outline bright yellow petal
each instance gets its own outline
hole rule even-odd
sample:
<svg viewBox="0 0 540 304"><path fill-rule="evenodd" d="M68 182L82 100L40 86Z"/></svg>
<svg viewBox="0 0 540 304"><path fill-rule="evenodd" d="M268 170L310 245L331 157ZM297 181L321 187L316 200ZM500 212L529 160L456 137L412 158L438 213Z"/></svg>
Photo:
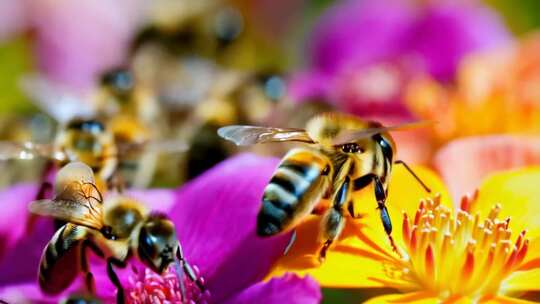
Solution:
<svg viewBox="0 0 540 304"><path fill-rule="evenodd" d="M518 291L527 291L531 290L540 291L540 268L535 269L526 271L520 271L513 273L510 277L506 279L503 286L504 290L509 292Z"/></svg>
<svg viewBox="0 0 540 304"><path fill-rule="evenodd" d="M323 286L327 287L358 288L382 287L392 283L396 287L406 288L408 283L390 279L387 275L389 265L393 264L394 256L388 254L382 249L377 251L355 238L349 238L340 242L328 252L326 259L321 265L318 260L318 254L320 247L318 236L320 224L320 217L310 216L310 218L297 229L297 239L289 252L279 260L270 276L277 276L290 271L302 274L308 274L314 277ZM357 228L349 226L346 230ZM378 280L373 278L384 279L384 281Z"/></svg>
<svg viewBox="0 0 540 304"><path fill-rule="evenodd" d="M427 193L408 171L401 165L395 165L390 181L387 206L393 225L393 237L400 246L403 247L402 238L402 232L403 212L406 212L410 218L414 218L415 212L419 205L421 199L432 197L437 194L441 194L441 203L453 209L452 204L448 191L443 182L436 173L424 167L416 166L412 168L419 177L431 190L431 194ZM365 233L373 240L391 252L389 242L380 220L379 211L376 209L377 205L374 195L373 187L369 186L368 188L355 194L355 213L361 213L364 217L359 222L366 226Z"/></svg>
<svg viewBox="0 0 540 304"><path fill-rule="evenodd" d="M540 268L540 236L529 241L529 245L526 257L520 267L520 270L530 270L538 268Z"/></svg>
<svg viewBox="0 0 540 304"><path fill-rule="evenodd" d="M397 294L393 294L375 297L368 300L363 304L378 304L399 303L430 304L441 303L441 300L432 294L425 292L413 292L415 293Z"/></svg>
<svg viewBox="0 0 540 304"><path fill-rule="evenodd" d="M499 218L511 218L510 226L515 235L525 229L527 230L527 237L531 239L540 236L540 201L540 168L530 168L496 174L487 179L480 188L479 198L475 204L473 204L472 213L479 212L482 218L488 215L493 205L500 203L502 208Z"/></svg>

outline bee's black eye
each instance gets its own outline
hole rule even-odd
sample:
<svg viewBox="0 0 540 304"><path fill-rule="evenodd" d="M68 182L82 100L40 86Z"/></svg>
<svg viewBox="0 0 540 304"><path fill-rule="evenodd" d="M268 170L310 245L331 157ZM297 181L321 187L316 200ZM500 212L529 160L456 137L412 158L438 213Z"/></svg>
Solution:
<svg viewBox="0 0 540 304"><path fill-rule="evenodd" d="M344 153L361 153L365 151L357 144L355 143L348 143L343 145L342 144L341 148Z"/></svg>
<svg viewBox="0 0 540 304"><path fill-rule="evenodd" d="M103 226L101 230L101 231L105 238L112 240L115 240L116 238L116 237L112 232L112 227L108 226Z"/></svg>
<svg viewBox="0 0 540 304"><path fill-rule="evenodd" d="M104 131L105 127L100 121L92 119L81 119L77 118L70 121L67 126L68 129L81 131L96 134L100 133Z"/></svg>
<svg viewBox="0 0 540 304"><path fill-rule="evenodd" d="M119 68L109 71L103 75L101 80L102 84L112 87L120 91L126 91L130 90L133 86L134 79L132 73L128 69L124 68Z"/></svg>

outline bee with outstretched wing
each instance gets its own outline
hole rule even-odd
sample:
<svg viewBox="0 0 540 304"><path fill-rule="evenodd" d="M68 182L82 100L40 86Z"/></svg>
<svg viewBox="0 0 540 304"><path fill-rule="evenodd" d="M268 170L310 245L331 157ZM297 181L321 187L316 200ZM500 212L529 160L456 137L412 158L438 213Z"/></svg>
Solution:
<svg viewBox="0 0 540 304"><path fill-rule="evenodd" d="M403 164L427 192L431 191L403 161L394 160L396 149L395 144L389 132L419 126L417 123L394 126L383 126L379 123L364 121L349 115L334 113L327 113L313 117L307 124L305 130L250 126L229 126L219 129L218 135L238 145L248 145L261 143L293 141L307 143L307 147L294 149L284 156L264 191L261 208L257 218L257 232L259 236L270 236L293 229L306 216L311 213L322 198L330 199L332 207L325 211L321 233L323 245L319 253L319 258L323 260L329 247L339 236L344 226L345 212L348 211L351 217L356 218L352 197L352 193L363 189L373 183L382 223L392 246L396 250L391 234L392 226L386 206L386 201L391 171L394 164Z"/></svg>
<svg viewBox="0 0 540 304"><path fill-rule="evenodd" d="M117 288L117 303L125 303L124 290L115 273L114 267L125 267L131 257L135 257L155 272L161 274L172 264L176 264L180 289L185 292L183 277L184 273L203 290L204 286L184 257L176 235L174 224L166 216L148 212L142 204L130 198L122 196L107 199L107 204L104 204L103 196L95 183L95 178L91 168L79 161L67 165L59 171L55 184L55 197L51 200L43 200L32 202L29 208L31 212L67 221L67 223L58 229L45 248L42 255L39 268L39 284L44 293L56 295L69 287L78 274L83 274L88 293L95 294L95 283L86 257L89 249L107 262L108 275Z"/></svg>

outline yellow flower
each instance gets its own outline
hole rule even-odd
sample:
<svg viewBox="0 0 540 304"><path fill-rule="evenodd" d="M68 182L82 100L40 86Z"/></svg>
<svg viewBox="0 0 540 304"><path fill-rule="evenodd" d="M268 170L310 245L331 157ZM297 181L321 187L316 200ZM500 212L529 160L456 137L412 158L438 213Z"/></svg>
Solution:
<svg viewBox="0 0 540 304"><path fill-rule="evenodd" d="M439 194L431 198L421 199L425 194L418 189L402 169L396 168L390 190L388 205L394 225L393 235L400 249L401 257L392 251L373 206L368 193L362 193L356 204L362 205L365 216L359 220L350 220L342 240L328 252L326 261L321 265L313 262L312 254L316 253L320 244L316 237L320 220L314 216L299 227L297 241L291 250L275 267L274 274L292 270L302 274L312 274L324 287L347 288L367 288L388 287L395 289L395 293L369 299L368 303L529 303L520 298L526 291L540 291L540 186L540 169L528 169L492 176L480 188L478 195L462 199L459 208L455 210L443 185L437 177L427 169L417 168L421 177Z"/></svg>

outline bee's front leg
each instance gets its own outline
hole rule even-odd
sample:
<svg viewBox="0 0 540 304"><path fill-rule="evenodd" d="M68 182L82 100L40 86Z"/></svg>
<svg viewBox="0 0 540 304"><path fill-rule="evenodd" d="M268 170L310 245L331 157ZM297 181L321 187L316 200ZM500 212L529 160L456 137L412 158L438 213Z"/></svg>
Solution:
<svg viewBox="0 0 540 304"><path fill-rule="evenodd" d="M125 295L123 287L114 269L114 266L122 268L126 267L126 263L117 259L113 258L109 258L107 261L107 273L110 279L117 289L117 303L120 304L124 304L125 302Z"/></svg>
<svg viewBox="0 0 540 304"><path fill-rule="evenodd" d="M94 295L95 293L95 282L93 274L90 272L88 258L88 249L92 250L99 257L103 258L104 254L91 240L87 239L82 243L80 256L81 260L81 269L84 274L84 278L87 291L89 294Z"/></svg>
<svg viewBox="0 0 540 304"><path fill-rule="evenodd" d="M375 177L374 179L375 183L375 195L378 205L377 209L380 211L380 217L385 231L388 237L393 250L398 254L400 253L397 247L391 234L392 232L392 226L391 219L388 212L386 205L385 206L387 196L387 192L383 184L379 178Z"/></svg>
<svg viewBox="0 0 540 304"><path fill-rule="evenodd" d="M319 253L319 259L322 263L326 257L326 253L332 244L339 236L344 228L345 220L343 215L345 203L349 201L350 187L350 179L346 175L345 179L334 195L332 207L325 213L323 220L322 237L325 241Z"/></svg>
<svg viewBox="0 0 540 304"><path fill-rule="evenodd" d="M87 291L89 294L94 295L95 293L95 281L93 275L90 270L87 255L87 250L88 246L87 246L86 242L84 242L81 249L81 269L84 275L84 279Z"/></svg>

